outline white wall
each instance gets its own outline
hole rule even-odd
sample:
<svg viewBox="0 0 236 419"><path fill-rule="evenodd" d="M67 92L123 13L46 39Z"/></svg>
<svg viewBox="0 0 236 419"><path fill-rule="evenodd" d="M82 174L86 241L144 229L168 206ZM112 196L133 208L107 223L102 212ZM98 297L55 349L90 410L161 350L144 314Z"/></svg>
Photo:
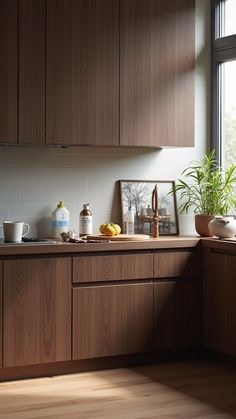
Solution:
<svg viewBox="0 0 236 419"><path fill-rule="evenodd" d="M0 148L0 224L5 220L21 220L29 223L31 227L31 235L49 236L48 221L51 213L59 200L63 200L70 211L72 228L78 231L79 214L83 203L89 202L94 216L94 231L95 233L100 223L107 221L120 222L120 213L119 192L117 180L122 179L167 180L177 179L182 171L192 159L201 159L202 154L208 150L210 134L210 0L196 0L196 66L195 147L152 151L147 149L81 148L37 148L29 147L19 148L6 146ZM181 234L194 234L193 215L179 217ZM3 232L0 228L0 238Z"/></svg>

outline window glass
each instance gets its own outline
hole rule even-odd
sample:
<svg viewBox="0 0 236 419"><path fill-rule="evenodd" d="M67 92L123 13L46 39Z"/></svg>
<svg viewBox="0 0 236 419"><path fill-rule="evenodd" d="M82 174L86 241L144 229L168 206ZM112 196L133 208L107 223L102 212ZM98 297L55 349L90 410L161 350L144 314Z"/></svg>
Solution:
<svg viewBox="0 0 236 419"><path fill-rule="evenodd" d="M236 34L236 0L225 0L224 5L224 28L223 30L224 34L222 35L227 36L235 34Z"/></svg>
<svg viewBox="0 0 236 419"><path fill-rule="evenodd" d="M226 167L233 163L236 163L236 60L232 61L229 61L222 64L222 96L221 94L222 101L221 105L222 125L222 165Z"/></svg>

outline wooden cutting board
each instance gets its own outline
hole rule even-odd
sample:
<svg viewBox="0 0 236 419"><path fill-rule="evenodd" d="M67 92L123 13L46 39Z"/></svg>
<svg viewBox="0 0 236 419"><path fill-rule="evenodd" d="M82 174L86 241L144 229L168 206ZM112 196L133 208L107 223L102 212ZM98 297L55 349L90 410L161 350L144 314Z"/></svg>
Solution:
<svg viewBox="0 0 236 419"><path fill-rule="evenodd" d="M141 234L136 234L132 235L126 234L121 234L116 236L102 235L103 234L99 235L99 234L97 235L89 235L88 237L93 240L100 240L119 241L126 241L145 240L149 240L150 238L150 236L149 235Z"/></svg>

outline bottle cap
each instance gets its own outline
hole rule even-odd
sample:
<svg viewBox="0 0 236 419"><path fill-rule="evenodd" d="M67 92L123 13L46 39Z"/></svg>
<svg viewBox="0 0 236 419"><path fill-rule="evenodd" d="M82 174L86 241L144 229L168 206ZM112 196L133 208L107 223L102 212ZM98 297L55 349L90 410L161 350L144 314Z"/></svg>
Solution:
<svg viewBox="0 0 236 419"><path fill-rule="evenodd" d="M56 206L59 208L63 208L64 206L64 202L63 201L59 201L59 204Z"/></svg>
<svg viewBox="0 0 236 419"><path fill-rule="evenodd" d="M88 209L89 207L89 203L85 204L83 204L83 209Z"/></svg>

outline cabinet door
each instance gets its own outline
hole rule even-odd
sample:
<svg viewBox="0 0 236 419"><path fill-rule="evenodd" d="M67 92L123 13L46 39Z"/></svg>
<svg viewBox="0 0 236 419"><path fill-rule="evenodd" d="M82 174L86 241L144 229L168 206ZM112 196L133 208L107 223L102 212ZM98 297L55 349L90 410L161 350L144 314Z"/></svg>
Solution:
<svg viewBox="0 0 236 419"><path fill-rule="evenodd" d="M19 5L19 143L22 143L45 144L45 0L20 0Z"/></svg>
<svg viewBox="0 0 236 419"><path fill-rule="evenodd" d="M47 39L46 100L46 142L49 144L118 145L119 90L119 0L47 0Z"/></svg>
<svg viewBox="0 0 236 419"><path fill-rule="evenodd" d="M2 278L2 263L0 260L0 369L2 366L2 335L3 331L2 318L3 305L2 296L2 285L3 287Z"/></svg>
<svg viewBox="0 0 236 419"><path fill-rule="evenodd" d="M151 351L152 347L153 315L153 284L138 284L136 285L126 285L104 286L78 288L73 290L73 359L82 359L134 353Z"/></svg>
<svg viewBox="0 0 236 419"><path fill-rule="evenodd" d="M236 255L219 254L219 252L210 254L210 275L206 279L208 282L208 286L204 288L205 292L204 297L205 305L207 300L209 320L208 335L206 338L208 346L218 351L235 356L236 354L236 334L235 330L236 318L236 284L235 280L236 262Z"/></svg>
<svg viewBox="0 0 236 419"><path fill-rule="evenodd" d="M18 0L0 0L0 55L1 59L0 70L0 143L17 143L17 54L18 32Z"/></svg>
<svg viewBox="0 0 236 419"><path fill-rule="evenodd" d="M187 348L199 346L201 342L201 281L179 281L177 282L166 282L154 284L154 316L155 350L170 350L182 348Z"/></svg>
<svg viewBox="0 0 236 419"><path fill-rule="evenodd" d="M194 77L195 45L194 36L195 28L194 16L195 0L121 0L120 17L121 21L120 44L120 82L121 86L120 97L121 108L120 113L120 145L131 145L156 147L163 146L194 146Z"/></svg>
<svg viewBox="0 0 236 419"><path fill-rule="evenodd" d="M71 360L71 266L70 259L62 258L46 258L42 259L8 260L4 262L4 294L3 298L4 304L3 320L4 324L3 331L3 367L9 367Z"/></svg>

